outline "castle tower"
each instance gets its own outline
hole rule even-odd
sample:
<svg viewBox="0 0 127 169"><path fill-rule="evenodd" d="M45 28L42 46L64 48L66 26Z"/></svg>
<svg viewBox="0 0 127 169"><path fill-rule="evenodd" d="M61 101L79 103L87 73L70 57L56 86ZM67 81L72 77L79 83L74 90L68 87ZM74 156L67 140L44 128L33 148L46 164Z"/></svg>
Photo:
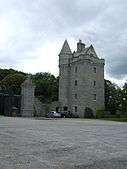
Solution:
<svg viewBox="0 0 127 169"><path fill-rule="evenodd" d="M104 59L100 59L97 55L93 46L86 47L84 43L82 43L81 39L77 44L77 51L72 53L68 44L66 40L59 55L59 71L60 69L59 78L59 99L61 110L68 110L72 112L73 114L77 114L81 117L84 117L86 108L88 108L92 109L94 113L95 113L97 109L105 108L104 107L104 63L105 65Z"/></svg>
<svg viewBox="0 0 127 169"><path fill-rule="evenodd" d="M59 56L59 99L60 109L61 111L65 111L69 110L69 105L70 95L69 97L70 89L70 65L69 67L70 60L72 57L72 53L68 43L66 39L65 41L62 48L60 53Z"/></svg>

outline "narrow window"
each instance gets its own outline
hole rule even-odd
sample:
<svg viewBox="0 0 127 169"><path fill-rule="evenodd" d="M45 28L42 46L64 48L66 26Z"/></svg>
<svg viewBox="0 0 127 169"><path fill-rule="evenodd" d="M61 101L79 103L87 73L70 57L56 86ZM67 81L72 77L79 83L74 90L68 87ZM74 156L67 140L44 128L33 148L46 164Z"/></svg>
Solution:
<svg viewBox="0 0 127 169"><path fill-rule="evenodd" d="M96 86L96 82L95 80L93 85Z"/></svg>
<svg viewBox="0 0 127 169"><path fill-rule="evenodd" d="M96 73L96 67L94 67L94 73Z"/></svg>
<svg viewBox="0 0 127 169"><path fill-rule="evenodd" d="M93 100L96 101L96 94L93 95Z"/></svg>
<svg viewBox="0 0 127 169"><path fill-rule="evenodd" d="M75 80L75 86L77 86L77 80Z"/></svg>
<svg viewBox="0 0 127 169"><path fill-rule="evenodd" d="M77 112L77 106L75 106L75 112Z"/></svg>
<svg viewBox="0 0 127 169"><path fill-rule="evenodd" d="M77 99L77 94L75 94L75 99Z"/></svg>
<svg viewBox="0 0 127 169"><path fill-rule="evenodd" d="M69 107L65 106L63 107L64 111L67 111L69 109L67 108Z"/></svg>
<svg viewBox="0 0 127 169"><path fill-rule="evenodd" d="M75 68L75 73L77 73L77 65Z"/></svg>

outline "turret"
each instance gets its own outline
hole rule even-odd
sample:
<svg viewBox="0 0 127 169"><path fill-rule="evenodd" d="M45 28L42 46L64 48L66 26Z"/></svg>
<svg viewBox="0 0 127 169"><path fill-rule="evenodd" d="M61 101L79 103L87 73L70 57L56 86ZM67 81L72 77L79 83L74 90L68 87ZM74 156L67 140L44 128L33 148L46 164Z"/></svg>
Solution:
<svg viewBox="0 0 127 169"><path fill-rule="evenodd" d="M59 56L59 65L66 64L70 63L69 62L69 58L73 57L72 56L72 53L68 43L66 39L65 41L62 48L60 53Z"/></svg>

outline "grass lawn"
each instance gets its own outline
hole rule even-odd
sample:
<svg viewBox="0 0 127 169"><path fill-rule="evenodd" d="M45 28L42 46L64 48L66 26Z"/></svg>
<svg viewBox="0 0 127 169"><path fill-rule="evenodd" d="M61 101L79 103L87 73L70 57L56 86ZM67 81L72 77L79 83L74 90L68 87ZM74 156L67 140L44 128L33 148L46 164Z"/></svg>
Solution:
<svg viewBox="0 0 127 169"><path fill-rule="evenodd" d="M122 122L127 122L127 117L125 118L117 118L113 117L115 118L103 118L103 120L115 121Z"/></svg>

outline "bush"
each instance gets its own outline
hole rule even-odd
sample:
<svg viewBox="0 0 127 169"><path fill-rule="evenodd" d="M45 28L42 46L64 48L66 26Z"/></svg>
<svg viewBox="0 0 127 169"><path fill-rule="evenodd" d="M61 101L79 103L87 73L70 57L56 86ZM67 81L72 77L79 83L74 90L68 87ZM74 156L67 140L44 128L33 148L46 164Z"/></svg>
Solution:
<svg viewBox="0 0 127 169"><path fill-rule="evenodd" d="M96 118L104 118L105 116L105 110L102 108L98 109L96 111Z"/></svg>
<svg viewBox="0 0 127 169"><path fill-rule="evenodd" d="M116 113L116 118L120 118L121 116L121 112L117 110Z"/></svg>
<svg viewBox="0 0 127 169"><path fill-rule="evenodd" d="M94 118L94 114L92 109L88 107L86 107L85 110L84 114L84 118Z"/></svg>

